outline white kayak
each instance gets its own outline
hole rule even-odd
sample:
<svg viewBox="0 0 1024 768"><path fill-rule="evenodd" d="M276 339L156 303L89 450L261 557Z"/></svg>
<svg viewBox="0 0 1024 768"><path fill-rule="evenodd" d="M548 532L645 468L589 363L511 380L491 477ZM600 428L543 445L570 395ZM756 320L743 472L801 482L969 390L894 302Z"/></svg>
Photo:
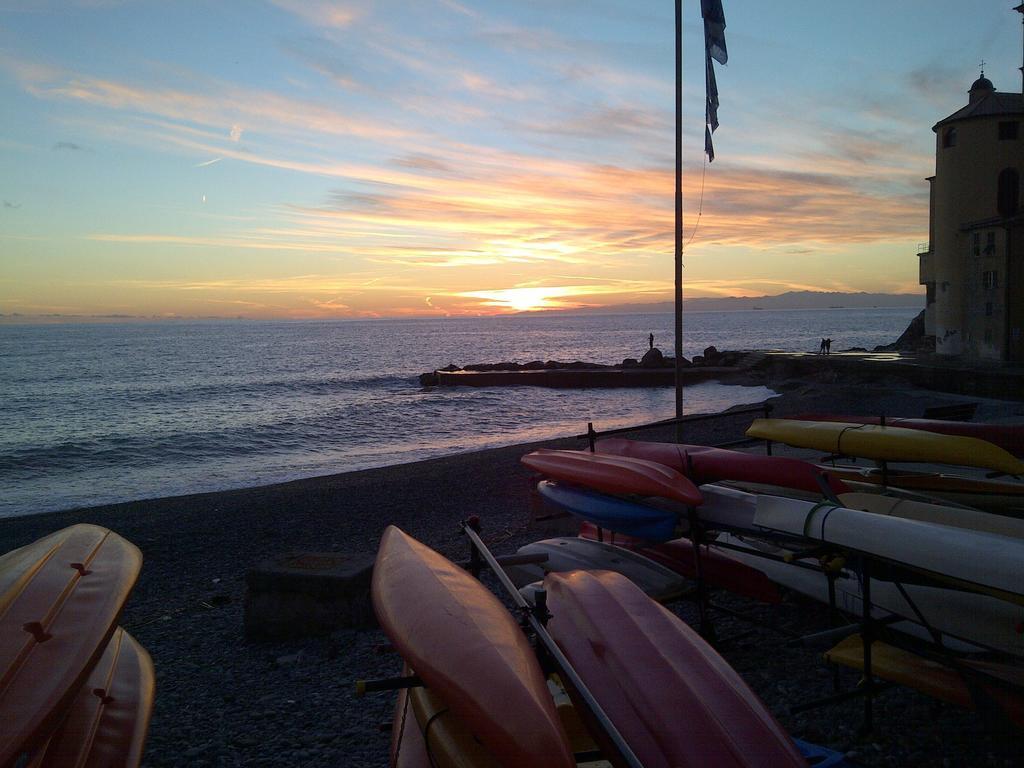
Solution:
<svg viewBox="0 0 1024 768"><path fill-rule="evenodd" d="M1017 631L1024 617L1024 609L1017 605L985 595L955 590L909 584L902 586L931 628L941 633L944 646L952 651L968 653L986 650L997 650L1024 657L1024 637ZM822 603L828 604L828 587L825 575L809 569L759 556L758 551L778 556L787 554L787 550L745 537L721 534L717 541L743 549L728 549L730 555L760 570L778 584ZM893 614L906 619L889 626L894 630L928 641L933 639L931 633L920 623L917 613L894 583L873 579L871 585L872 617L883 620ZM837 574L835 596L837 608L855 619L861 617L863 609L861 583L856 573L844 568Z"/></svg>
<svg viewBox="0 0 1024 768"><path fill-rule="evenodd" d="M969 530L840 507L825 503L815 504L787 498L760 495L753 523L761 528L830 543L915 569L944 580L1000 593L1006 599L1018 600L1024 596L1024 541L1007 536Z"/></svg>
<svg viewBox="0 0 1024 768"><path fill-rule="evenodd" d="M547 573L580 570L605 570L617 572L629 579L653 599L663 602L677 598L685 592L687 585L686 580L678 573L642 555L622 547L577 537L563 537L544 540L525 545L518 550L519 555L547 555L546 562L511 565L505 567L506 572L517 587L523 587L542 580Z"/></svg>

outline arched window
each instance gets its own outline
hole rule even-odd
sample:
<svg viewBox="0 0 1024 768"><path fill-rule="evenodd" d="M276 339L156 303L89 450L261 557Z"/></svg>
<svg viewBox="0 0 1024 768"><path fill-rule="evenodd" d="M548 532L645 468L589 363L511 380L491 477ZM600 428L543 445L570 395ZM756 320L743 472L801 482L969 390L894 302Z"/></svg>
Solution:
<svg viewBox="0 0 1024 768"><path fill-rule="evenodd" d="M957 130L955 126L954 127L950 127L945 130L942 137L942 144L943 148L948 148L956 146L957 142Z"/></svg>
<svg viewBox="0 0 1024 768"><path fill-rule="evenodd" d="M1019 188L1020 184L1018 172L1012 168L1006 168L999 173L997 185L997 210L1000 216L1006 217L1014 215L1017 211L1019 206Z"/></svg>

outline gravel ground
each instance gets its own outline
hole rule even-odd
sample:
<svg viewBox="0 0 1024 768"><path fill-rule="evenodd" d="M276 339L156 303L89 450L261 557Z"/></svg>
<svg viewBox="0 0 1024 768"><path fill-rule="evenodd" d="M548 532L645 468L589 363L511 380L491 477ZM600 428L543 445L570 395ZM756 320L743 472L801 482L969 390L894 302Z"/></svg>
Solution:
<svg viewBox="0 0 1024 768"><path fill-rule="evenodd" d="M394 655L379 651L386 639L378 630L342 630L328 637L289 642L246 642L241 632L246 570L269 557L296 550L374 552L385 525L395 524L456 560L464 558L468 547L458 532L458 522L469 514L479 514L496 552L503 554L544 535L527 529L531 480L518 458L538 445L514 446L380 469L334 475L259 488L143 501L0 521L0 553L73 523L89 522L111 528L140 546L146 558L142 574L121 622L152 653L157 673L157 696L145 761L150 766L383 766L387 759L392 694L353 697L353 680L394 675L401 665ZM789 716L788 707L832 692L833 675L817 651L787 646L787 637L827 627L824 608L794 596L771 608L719 593L715 600L750 617L746 622L725 614L715 616L721 651L793 735L851 753L858 766L1008 766L1021 764L1022 735L1001 728L990 719L937 703L906 689L890 689L875 700L876 728L865 739L857 736L863 706L860 700ZM966 398L912 389L897 381L867 382L841 387L827 380L771 384L784 394L773 400L776 415L814 410L919 415L925 406L950 404ZM750 416L688 425L686 442L714 443L739 437ZM982 400L976 420L1024 419L1024 404ZM673 607L687 620L693 620L694 606L684 602ZM581 447L575 440L545 442L545 447ZM846 687L856 682L855 673L842 673Z"/></svg>

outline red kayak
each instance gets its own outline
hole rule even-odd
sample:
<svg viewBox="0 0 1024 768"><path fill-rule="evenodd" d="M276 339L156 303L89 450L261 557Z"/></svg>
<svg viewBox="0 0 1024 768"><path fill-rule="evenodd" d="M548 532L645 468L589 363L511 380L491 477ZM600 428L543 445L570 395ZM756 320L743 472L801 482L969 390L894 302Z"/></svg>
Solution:
<svg viewBox="0 0 1024 768"><path fill-rule="evenodd" d="M885 426L899 427L955 436L969 437L983 440L998 446L1015 456L1024 457L1024 425L1016 424L993 424L918 418L885 418ZM801 414L787 418L805 421L823 421L872 425L882 424L881 417L822 414Z"/></svg>
<svg viewBox="0 0 1024 768"><path fill-rule="evenodd" d="M673 613L653 601L622 575L604 571L578 571L562 574L548 574L544 581L552 617L547 628L584 682L645 768L784 768L808 765L786 733L741 677L702 639Z"/></svg>
<svg viewBox="0 0 1024 768"><path fill-rule="evenodd" d="M725 552L712 546L703 548L701 555L701 565L703 575L708 584L766 603L776 604L782 601L776 584L762 572L730 556ZM607 531L603 533L603 542L633 551L691 580L696 578L693 544L689 539L682 538L654 545L645 540ZM598 540L598 527L584 520L581 524L579 537L589 540Z"/></svg>
<svg viewBox="0 0 1024 768"><path fill-rule="evenodd" d="M597 454L580 451L542 449L526 455L521 460L526 466L548 477L580 485L605 493L623 495L636 495L671 499L689 506L699 506L702 502L702 496L693 483L678 471L658 462L637 458Z"/></svg>
<svg viewBox="0 0 1024 768"><path fill-rule="evenodd" d="M470 574L394 526L388 526L382 537L372 576L371 595L379 623L407 664L473 733L480 743L504 765L537 768L574 768L575 762L543 673L530 644L519 625L502 603Z"/></svg>
<svg viewBox="0 0 1024 768"><path fill-rule="evenodd" d="M817 479L824 471L813 464L798 459L754 454L705 446L628 440L621 438L611 438L597 442L596 449L599 454L638 458L664 465L684 474L697 485L726 481L746 482L771 485L818 494L822 491ZM837 495L850 490L842 481L825 473L832 492Z"/></svg>

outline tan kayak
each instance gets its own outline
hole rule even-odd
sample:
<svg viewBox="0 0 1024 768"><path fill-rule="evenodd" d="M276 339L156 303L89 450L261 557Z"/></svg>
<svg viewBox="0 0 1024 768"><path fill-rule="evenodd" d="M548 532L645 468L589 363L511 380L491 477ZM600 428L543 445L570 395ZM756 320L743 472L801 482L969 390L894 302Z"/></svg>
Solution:
<svg viewBox="0 0 1024 768"><path fill-rule="evenodd" d="M0 765L7 765L22 751L34 751L56 726L107 647L124 603L141 569L142 558L139 549L116 534L99 526L80 524L62 530L0 557L0 723Z"/></svg>
<svg viewBox="0 0 1024 768"><path fill-rule="evenodd" d="M875 493L853 492L842 494L838 497L845 507L908 519L977 531L1024 539L1024 520L1007 516L988 513L972 509L933 504Z"/></svg>

